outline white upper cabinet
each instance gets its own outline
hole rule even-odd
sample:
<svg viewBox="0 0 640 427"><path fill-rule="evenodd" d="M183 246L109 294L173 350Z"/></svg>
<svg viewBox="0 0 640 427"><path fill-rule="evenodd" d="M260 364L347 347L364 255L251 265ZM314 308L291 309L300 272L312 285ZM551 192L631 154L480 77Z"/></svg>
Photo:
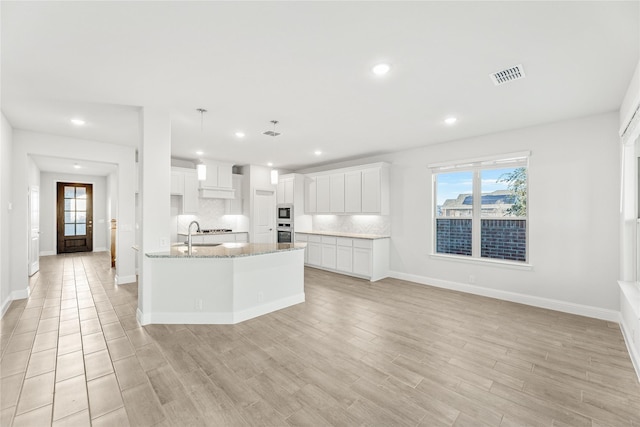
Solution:
<svg viewBox="0 0 640 427"><path fill-rule="evenodd" d="M305 188L305 212L323 214L372 214L389 215L389 163L377 163L362 166L328 171L308 176Z"/></svg>
<svg viewBox="0 0 640 427"><path fill-rule="evenodd" d="M317 212L317 188L316 181L315 177L305 177L305 190L304 194L305 206L305 213L309 214Z"/></svg>
<svg viewBox="0 0 640 427"><path fill-rule="evenodd" d="M294 177L285 177L279 179L277 190L277 204L294 204Z"/></svg>
<svg viewBox="0 0 640 427"><path fill-rule="evenodd" d="M345 213L345 173L338 173L336 174L330 174L330 213Z"/></svg>
<svg viewBox="0 0 640 427"><path fill-rule="evenodd" d="M345 174L344 192L345 204L345 213L362 213L362 171L355 171L346 173Z"/></svg>
<svg viewBox="0 0 640 427"><path fill-rule="evenodd" d="M206 168L206 179L203 181L199 181L200 197L207 198L214 198L233 199L234 195L232 175L232 164L217 162L210 160L205 160Z"/></svg>
<svg viewBox="0 0 640 427"><path fill-rule="evenodd" d="M198 212L198 184L196 171L193 169L173 167L171 173L171 195L181 196L181 214L194 214Z"/></svg>
<svg viewBox="0 0 640 427"><path fill-rule="evenodd" d="M316 177L316 213L331 213L330 206L331 208L331 181L329 175L322 175Z"/></svg>
<svg viewBox="0 0 640 427"><path fill-rule="evenodd" d="M242 189L243 179L244 179L243 175L233 174L232 177L232 184L235 191L235 198L226 200L225 213L228 215L239 215L243 214L243 193Z"/></svg>

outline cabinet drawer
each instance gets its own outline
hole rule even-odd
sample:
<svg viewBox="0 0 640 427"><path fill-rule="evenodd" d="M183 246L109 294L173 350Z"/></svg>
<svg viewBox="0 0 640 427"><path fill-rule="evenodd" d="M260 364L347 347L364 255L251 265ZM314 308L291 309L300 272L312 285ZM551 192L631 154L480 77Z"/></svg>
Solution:
<svg viewBox="0 0 640 427"><path fill-rule="evenodd" d="M322 241L322 237L320 236L312 235L308 235L308 241L310 242L317 243L321 243Z"/></svg>
<svg viewBox="0 0 640 427"><path fill-rule="evenodd" d="M336 237L326 236L322 236L321 238L322 240L320 241L324 244L331 244L335 245L336 243Z"/></svg>
<svg viewBox="0 0 640 427"><path fill-rule="evenodd" d="M340 246L344 246L351 247L353 244L353 240L349 238L337 238L337 245Z"/></svg>
<svg viewBox="0 0 640 427"><path fill-rule="evenodd" d="M353 239L353 246L357 248L366 248L370 249L374 246L372 240L364 239Z"/></svg>
<svg viewBox="0 0 640 427"><path fill-rule="evenodd" d="M308 240L308 235L305 234L295 233L295 237L296 241L303 242L307 242Z"/></svg>

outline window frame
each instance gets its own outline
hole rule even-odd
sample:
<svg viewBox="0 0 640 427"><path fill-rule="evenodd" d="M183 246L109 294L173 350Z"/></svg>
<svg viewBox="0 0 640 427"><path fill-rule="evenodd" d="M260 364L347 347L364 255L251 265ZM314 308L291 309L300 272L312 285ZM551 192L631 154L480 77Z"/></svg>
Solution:
<svg viewBox="0 0 640 427"><path fill-rule="evenodd" d="M435 258L486 264L490 264L515 268L531 269L530 240L531 230L530 211L530 168L529 163L530 151L495 156L432 164L428 165L432 175L432 211L431 232L432 232L430 257ZM483 218L482 211L482 172L486 170L512 168L525 167L527 171L527 209L525 217L511 217L514 218L523 219L526 223L525 261L508 260L481 256L482 222ZM472 186L473 206L471 218L472 224L472 251L471 256L441 253L437 253L437 222L438 218L437 213L438 206L437 201L437 175L453 172L472 172ZM490 216L483 219L490 219Z"/></svg>

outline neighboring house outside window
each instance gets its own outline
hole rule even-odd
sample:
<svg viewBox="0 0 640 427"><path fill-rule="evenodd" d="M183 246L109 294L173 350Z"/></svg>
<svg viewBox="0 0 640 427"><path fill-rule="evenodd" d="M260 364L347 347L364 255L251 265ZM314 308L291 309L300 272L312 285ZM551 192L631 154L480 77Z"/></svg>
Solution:
<svg viewBox="0 0 640 427"><path fill-rule="evenodd" d="M484 259L493 259L528 263L528 217L527 213L528 191L528 153L500 159L469 161L459 164L443 164L431 166L434 178L434 237L434 253Z"/></svg>

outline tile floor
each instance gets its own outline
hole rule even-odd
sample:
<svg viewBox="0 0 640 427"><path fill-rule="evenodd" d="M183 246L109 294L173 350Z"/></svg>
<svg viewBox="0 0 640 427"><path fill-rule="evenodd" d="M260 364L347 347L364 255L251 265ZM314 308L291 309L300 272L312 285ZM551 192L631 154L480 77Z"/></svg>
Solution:
<svg viewBox="0 0 640 427"><path fill-rule="evenodd" d="M527 425L640 426L640 388L617 324L389 279L374 283L313 269L305 269L307 302L236 325L153 325L142 327L136 322L137 285L114 286L107 252L41 258L41 271L33 277L31 297L12 303L0 326L0 426L74 426L297 425L520 426Z"/></svg>

